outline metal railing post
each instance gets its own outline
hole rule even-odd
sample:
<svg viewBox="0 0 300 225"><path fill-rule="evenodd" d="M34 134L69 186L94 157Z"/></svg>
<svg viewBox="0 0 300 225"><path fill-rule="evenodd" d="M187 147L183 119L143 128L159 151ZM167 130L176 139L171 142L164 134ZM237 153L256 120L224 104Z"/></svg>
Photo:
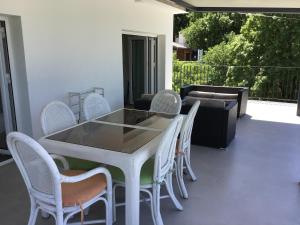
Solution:
<svg viewBox="0 0 300 225"><path fill-rule="evenodd" d="M300 90L299 88L298 95L297 108L297 116L300 116Z"/></svg>

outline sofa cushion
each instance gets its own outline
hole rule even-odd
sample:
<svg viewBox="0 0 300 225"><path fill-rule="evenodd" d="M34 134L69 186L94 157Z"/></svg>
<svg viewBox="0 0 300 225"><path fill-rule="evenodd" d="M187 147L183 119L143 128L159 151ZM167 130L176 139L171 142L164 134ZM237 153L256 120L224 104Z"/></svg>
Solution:
<svg viewBox="0 0 300 225"><path fill-rule="evenodd" d="M214 94L214 92L210 92L196 91L192 91L188 93L188 96L196 97L201 98L213 98Z"/></svg>
<svg viewBox="0 0 300 225"><path fill-rule="evenodd" d="M200 100L201 104L200 106L203 107L222 108L225 108L226 104L226 101L216 99L206 98L201 98L189 96L186 96L184 99L183 103L190 104L194 104L195 102Z"/></svg>
<svg viewBox="0 0 300 225"><path fill-rule="evenodd" d="M238 94L222 93L214 93L213 96L213 98L218 99L230 99L228 100L236 99L238 98Z"/></svg>
<svg viewBox="0 0 300 225"><path fill-rule="evenodd" d="M192 91L188 93L188 96L202 98L210 98L214 99L229 100L236 100L238 98L238 94L224 93L207 92L201 91Z"/></svg>

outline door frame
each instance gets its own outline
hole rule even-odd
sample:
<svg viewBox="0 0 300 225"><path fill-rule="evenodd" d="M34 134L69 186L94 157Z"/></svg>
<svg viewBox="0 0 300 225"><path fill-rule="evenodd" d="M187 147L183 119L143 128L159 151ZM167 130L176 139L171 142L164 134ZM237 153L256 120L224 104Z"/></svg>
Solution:
<svg viewBox="0 0 300 225"><path fill-rule="evenodd" d="M10 73L9 77L4 77L8 75L7 74L5 70L4 71L5 65L4 59L3 57L4 53L0 53L0 84L1 94L3 109L3 113L5 130L6 134L7 134L12 131L17 130L17 122L15 102L15 97L13 91L14 91L13 78L14 74L15 76L14 63L14 59L11 54L12 52L11 40L10 31L9 21L7 17L2 15L0 15L0 21L2 21L5 23L5 27L7 44L9 59ZM0 154L3 154L10 155L10 152L8 150L0 149ZM12 90L11 97L8 86L10 82L12 86ZM11 105L12 103L14 108L14 112L13 113L11 109ZM2 40L1 38L0 42L1 48L3 45ZM16 114L13 117L12 113ZM13 119L16 121L14 122L13 123ZM11 99L13 101L11 104ZM14 128L14 123L15 123L15 127ZM0 35L2 35L1 32Z"/></svg>
<svg viewBox="0 0 300 225"><path fill-rule="evenodd" d="M144 74L145 78L144 80L145 84L144 85L146 94L147 93L153 93L157 92L159 86L158 81L159 83L158 74L158 39L159 35L157 34L150 33L146 32L132 31L128 30L122 30L122 38L124 34L125 35L127 36L127 40L126 44L128 45L128 52L129 66L128 70L129 76L129 104L133 104L132 82L132 40L144 40L144 49L145 53L144 66ZM156 40L155 44L156 50L154 53L155 69L154 67L155 72L155 76L151 78L149 78L149 73L151 73L151 69L147 67L149 67L149 63L151 59L149 57L149 39L151 38L155 38ZM154 82L150 89L149 87L149 82ZM123 51L123 47L122 45L122 49ZM124 75L123 78L124 80Z"/></svg>
<svg viewBox="0 0 300 225"><path fill-rule="evenodd" d="M147 46L148 52L147 61L148 75L147 73L148 84L147 88L149 94L153 94L157 93L158 89L158 38L156 37L148 37L147 40ZM151 75L149 78L149 74ZM151 49L150 51L148 50Z"/></svg>

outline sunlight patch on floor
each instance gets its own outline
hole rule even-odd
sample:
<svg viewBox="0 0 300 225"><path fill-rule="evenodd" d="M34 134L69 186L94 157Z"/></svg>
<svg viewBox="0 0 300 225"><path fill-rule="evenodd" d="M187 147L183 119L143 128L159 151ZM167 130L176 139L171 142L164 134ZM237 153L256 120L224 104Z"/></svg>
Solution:
<svg viewBox="0 0 300 225"><path fill-rule="evenodd" d="M297 106L297 104L293 103L269 102L271 101L261 101L250 100L248 101L247 114L252 117L250 119L268 121L287 123L294 124L300 124L300 117L296 116Z"/></svg>

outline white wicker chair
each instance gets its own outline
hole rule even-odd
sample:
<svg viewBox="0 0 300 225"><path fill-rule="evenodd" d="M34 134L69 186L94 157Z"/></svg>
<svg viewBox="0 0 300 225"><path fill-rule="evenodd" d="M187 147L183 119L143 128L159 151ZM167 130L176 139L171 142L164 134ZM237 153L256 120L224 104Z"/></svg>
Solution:
<svg viewBox="0 0 300 225"><path fill-rule="evenodd" d="M148 183L142 183L142 179L141 181L140 191L148 195L151 205L151 212L153 221L155 225L163 225L160 210L160 200L161 198L160 193L161 185L165 184L170 197L175 206L179 210L183 210L182 206L177 199L174 193L173 188L172 181L172 177L174 165L174 161L176 146L176 142L182 123L182 116L178 115L163 135L156 154L154 159L149 159L154 161L154 166L148 168L150 171L143 171L144 165L142 169L141 174L141 179L143 173L146 172L150 178ZM113 170L111 167L111 173L114 180L115 184L113 188L113 209L114 221L116 218L116 205L123 205L122 203L116 204L115 197L116 187L125 187L124 176L121 171L121 179L114 177L114 174L116 174L116 170L112 171ZM148 161L144 164L151 164L151 161Z"/></svg>
<svg viewBox="0 0 300 225"><path fill-rule="evenodd" d="M178 93L175 92L171 90L161 90L163 91L159 91L154 97L151 103L150 111L155 112L173 114L179 114L181 109L181 99Z"/></svg>
<svg viewBox="0 0 300 225"><path fill-rule="evenodd" d="M98 201L103 201L106 207L106 220L101 220L87 221L87 223L106 223L106 225L112 225L112 191L111 176L108 170L104 168L97 168L88 172L78 171L65 171L65 174L77 174L74 176L61 175L53 159L52 158L41 145L31 138L19 132L13 132L7 135L7 143L10 151L19 169L27 187L29 193L31 205L31 210L28 225L34 225L39 211L43 210L45 212L53 216L56 221L56 225L66 225L68 220L74 215L80 212ZM84 184L87 192L89 189L86 182L90 182L92 178L93 180L92 184L99 183L99 178L103 185L95 191L89 197L81 198L81 202L77 201L66 206L65 196L68 186L68 191L79 184ZM53 158L59 159L66 168L68 167L67 162L62 156L54 156ZM95 187L90 184L89 184L90 187ZM81 191L84 195L85 192ZM78 190L77 195L80 191Z"/></svg>
<svg viewBox="0 0 300 225"><path fill-rule="evenodd" d="M193 105L185 119L182 126L180 133L179 142L178 140L176 159L177 163L176 174L178 184L181 195L184 198L188 198L188 194L184 183L183 177L183 173L185 166L193 181L196 181L196 177L192 169L191 165L190 156L191 136L194 120L195 117L197 112L200 105L200 101L196 101Z"/></svg>
<svg viewBox="0 0 300 225"><path fill-rule="evenodd" d="M94 119L110 112L111 112L111 109L107 101L104 97L99 94L95 93L91 93L84 99L83 106L83 114L85 119L88 120Z"/></svg>
<svg viewBox="0 0 300 225"><path fill-rule="evenodd" d="M42 111L40 119L41 119L41 123L43 132L46 135L62 130L75 125L77 124L75 116L71 109L64 103L59 101L53 101L46 105Z"/></svg>
<svg viewBox="0 0 300 225"><path fill-rule="evenodd" d="M70 108L64 103L59 101L53 101L46 105L42 111L40 119L41 119L42 130L43 130L44 135L48 135L61 130L66 129L73 126L77 124L77 122L74 114ZM90 170L99 167L99 163L84 160L73 158L67 157L68 162L70 165L71 169ZM43 218L48 216L43 214Z"/></svg>

